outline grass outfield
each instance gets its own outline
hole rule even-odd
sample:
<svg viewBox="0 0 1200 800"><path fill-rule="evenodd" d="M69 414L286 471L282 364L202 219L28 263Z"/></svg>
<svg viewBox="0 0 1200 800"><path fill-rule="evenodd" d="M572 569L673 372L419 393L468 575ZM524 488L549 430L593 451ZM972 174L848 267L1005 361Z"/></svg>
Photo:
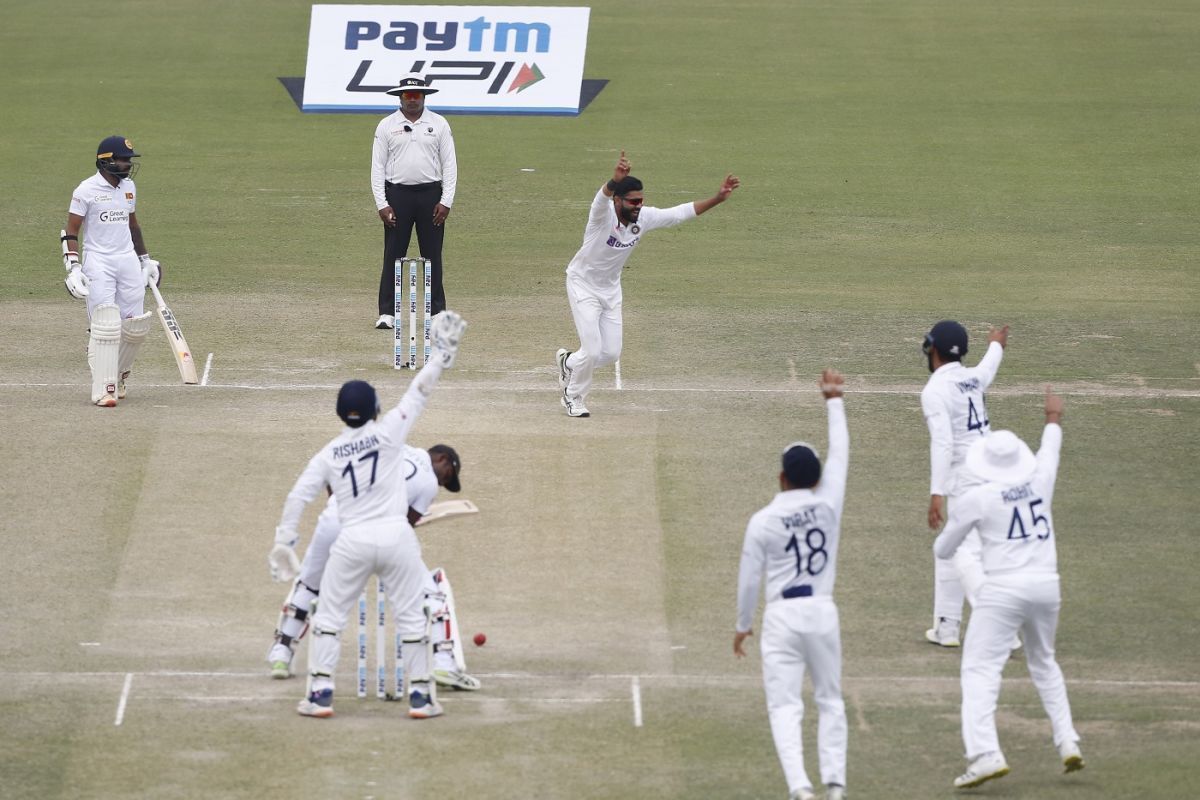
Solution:
<svg viewBox="0 0 1200 800"><path fill-rule="evenodd" d="M943 798L961 767L956 655L924 644L931 592L920 336L936 318L962 319L980 356L988 323L1014 329L989 406L993 425L1037 439L1043 382L1067 394L1066 439L1055 505L1064 596L1058 648L1089 768L1063 778L1023 663L1010 664L997 721L1013 774L976 794L1010 798L1184 798L1200 774L1200 630L1194 548L1200 384L1195 174L1200 18L1194 2L1021 2L992 6L946 2L611 2L592 9L586 76L610 82L579 118L452 117L462 177L446 240L447 296L471 323L460 357L413 433L415 444L453 443L464 456L463 491L483 513L424 529L426 561L449 569L466 632L487 631L488 643L467 656L485 691L446 696L446 718L416 724L391 705L353 698L353 641L345 649L334 721L295 716L301 683L270 681L263 660L283 590L268 580L265 559L284 496L311 453L337 431L332 401L342 380L366 377L394 402L410 378L389 368L387 336L372 329L381 240L367 184L372 116L301 115L277 79L304 74L309 5L293 2L113 2L104 8L67 1L8 9L0 39L2 138L17 170L0 203L7 229L0 281L0 547L2 551L0 794L14 798L376 797L784 798L786 793L767 727L756 651L745 664L730 655L737 560L746 518L771 497L779 449L796 437L825 442L816 375L827 364L848 374L851 465L838 583L850 732L849 790L854 798ZM120 131L143 153L138 215L198 364L214 354L208 386L183 388L157 329L143 348L128 400L112 413L88 408L83 308L63 293L57 240L71 189L91 171L94 142ZM627 270L623 390L602 370L588 420L567 419L557 405L552 353L573 340L561 271L578 244L589 200L624 148L655 206L709 196L729 170L744 180L732 200L695 223L647 238ZM816 778L813 714L805 721L810 773Z"/></svg>

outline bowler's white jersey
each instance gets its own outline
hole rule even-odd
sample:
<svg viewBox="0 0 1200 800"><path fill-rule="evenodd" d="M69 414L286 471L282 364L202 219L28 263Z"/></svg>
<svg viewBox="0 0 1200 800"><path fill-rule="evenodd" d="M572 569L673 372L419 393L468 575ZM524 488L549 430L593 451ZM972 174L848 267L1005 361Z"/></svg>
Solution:
<svg viewBox="0 0 1200 800"><path fill-rule="evenodd" d="M436 360L426 364L415 378L398 405L379 419L369 421L358 429L349 427L313 456L285 501L280 527L294 539L303 507L328 486L337 500L339 518L343 528L374 520L394 519L407 521L409 502L405 485L409 469L405 457L405 440L413 424L426 405L431 391L443 369L441 362Z"/></svg>
<svg viewBox="0 0 1200 800"><path fill-rule="evenodd" d="M922 409L930 434L930 495L954 495L954 475L965 459L967 450L974 441L991 432L984 394L996 375L1003 355L1003 346L993 341L977 366L968 368L957 362L944 363L931 375L921 394Z"/></svg>
<svg viewBox="0 0 1200 800"><path fill-rule="evenodd" d="M982 560L985 573L990 576L1014 573L1057 573L1057 556L1051 507L1060 455L1062 430L1058 424L1046 424L1037 456L1037 467L1032 477L1015 485L987 482L972 488L952 506L948 522L934 544L935 553L942 558L950 558L971 528L978 528L982 542Z"/></svg>
<svg viewBox="0 0 1200 800"><path fill-rule="evenodd" d="M89 254L112 255L135 252L129 227L130 215L135 212L136 200L136 187L131 179L122 179L117 187L113 186L99 172L79 184L73 192L68 212L83 217L83 244L85 261Z"/></svg>
<svg viewBox="0 0 1200 800"><path fill-rule="evenodd" d="M642 207L638 221L630 225L620 225L612 197L605 195L602 187L593 199L582 245L566 268L567 275L579 279L596 292L608 296L619 294L621 274L626 262L643 235L652 230L678 225L696 217L694 202L689 202L666 209Z"/></svg>
<svg viewBox="0 0 1200 800"><path fill-rule="evenodd" d="M766 576L766 603L794 597L831 596L834 588L841 519L847 478L849 438L842 398L827 399L829 451L823 465L820 481L814 489L797 489L779 492L771 502L751 518L746 530L739 569L736 631L750 631L764 571Z"/></svg>

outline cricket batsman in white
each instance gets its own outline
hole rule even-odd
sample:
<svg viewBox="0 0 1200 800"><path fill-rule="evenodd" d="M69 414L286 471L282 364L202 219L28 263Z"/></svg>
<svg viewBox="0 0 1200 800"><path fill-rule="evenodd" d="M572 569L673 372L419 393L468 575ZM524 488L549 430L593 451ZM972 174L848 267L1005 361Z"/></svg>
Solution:
<svg viewBox="0 0 1200 800"><path fill-rule="evenodd" d="M88 362L92 378L91 402L98 407L114 407L127 395L126 382L137 354L152 325L152 313L142 313L146 285L160 282L160 263L149 256L135 211L137 192L133 179L140 165L132 160L139 157L128 138L111 135L100 142L96 156L96 174L80 183L72 193L66 228L61 231L62 256L67 275L63 282L73 298L86 300L89 320ZM80 260L79 233L84 235L84 258Z"/></svg>
<svg viewBox="0 0 1200 800"><path fill-rule="evenodd" d="M763 676L770 727L792 800L814 800L813 787L804 766L801 726L804 710L802 691L805 668L809 669L819 715L818 732L819 767L828 800L842 800L845 796L848 729L841 687L841 652L839 615L833 597L848 465L849 438L843 401L844 379L837 371L825 369L819 386L827 404L829 453L823 467L815 448L801 441L790 445L783 453L778 493L768 505L752 516L746 529L739 570L734 652L737 657L745 657L744 642L752 633L752 622L764 573L766 580L761 647Z"/></svg>
<svg viewBox="0 0 1200 800"><path fill-rule="evenodd" d="M623 150L610 180L599 188L592 202L582 244L566 269L567 293L580 344L573 353L561 347L556 354L561 402L569 417L586 417L590 415L585 403L595 369L619 360L622 348L623 330L621 275L628 259L644 234L652 230L674 226L695 218L725 201L741 183L735 175L727 175L717 193L711 198L685 203L666 209L644 206L643 183L629 174L631 166Z"/></svg>
<svg viewBox="0 0 1200 800"><path fill-rule="evenodd" d="M429 572L422 559L420 546L408 518L409 506L405 484L405 439L444 370L452 366L466 322L449 309L436 317L431 328L432 358L416 376L398 405L379 419L379 404L374 388L364 381L348 381L339 392L336 412L348 427L312 458L287 497L268 559L273 580L292 581L301 567L294 548L298 539L297 526L305 506L327 489L336 497L342 531L333 545L323 576L320 602L314 619L309 692L296 709L302 716L331 717L333 713L334 674L340 653L340 635L349 613L373 573L383 580L402 640L404 673L409 677L409 716L421 719L442 715L431 674L429 633L424 596Z"/></svg>
<svg viewBox="0 0 1200 800"><path fill-rule="evenodd" d="M978 530L982 545L982 562L986 579L980 589L965 641L961 667L962 733L969 766L953 783L956 788L970 788L1009 773L1009 767L1000 748L995 717L1003 669L1010 656L1010 643L1019 630L1023 638L1029 674L1051 723L1053 740L1068 774L1085 767L1072 717L1064 677L1054 655L1061 600L1052 505L1063 433L1060 426L1064 401L1046 388L1045 425L1037 456L1011 431L997 431L973 443L966 456L967 466L983 481L954 503L946 526L933 544L938 558L949 558L961 547L971 530Z"/></svg>

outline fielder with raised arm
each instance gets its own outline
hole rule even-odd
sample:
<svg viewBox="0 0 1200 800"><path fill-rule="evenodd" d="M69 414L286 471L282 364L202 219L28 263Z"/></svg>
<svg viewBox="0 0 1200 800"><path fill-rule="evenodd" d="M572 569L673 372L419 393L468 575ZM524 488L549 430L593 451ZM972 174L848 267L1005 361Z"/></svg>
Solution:
<svg viewBox="0 0 1200 800"><path fill-rule="evenodd" d="M957 498L979 481L963 467L968 447L989 433L990 425L984 395L997 373L1007 342L1008 326L990 330L987 351L976 367L966 368L961 361L968 351L968 332L959 322L946 320L936 323L925 336L922 347L931 375L921 394L921 405L930 436L930 500L927 523L935 531L944 523L948 497ZM971 534L953 559L934 558L934 627L926 631L926 640L944 647L960 647L960 631L964 597L973 604L983 579L978 534Z"/></svg>
<svg viewBox="0 0 1200 800"><path fill-rule="evenodd" d="M998 431L972 444L966 456L966 465L984 481L956 501L944 530L935 541L934 552L940 558L949 558L961 547L973 529L980 533L985 581L980 590L966 637L961 667L962 733L969 765L967 771L953 782L956 788L974 787L1010 772L999 746L995 715L1002 673L1010 654L1010 643L1018 630L1023 635L1028 671L1051 723L1054 743L1067 773L1084 768L1061 668L1055 660L1055 643L1061 600L1052 505L1063 433L1060 425L1064 401L1047 388L1045 399L1045 426L1037 455L1011 431Z"/></svg>
<svg viewBox="0 0 1200 800"><path fill-rule="evenodd" d="M89 323L88 362L92 377L91 403L101 407L115 407L127 394L126 382L137 354L152 325L152 313L142 313L146 285L160 282L160 264L149 256L135 211L137 190L132 179L139 167L132 159L140 157L129 140L122 136L109 136L100 142L96 156L96 174L79 184L72 193L66 228L60 234L67 289L74 298L86 300ZM82 229L84 240L83 261L80 257L79 236Z"/></svg>
<svg viewBox="0 0 1200 800"><path fill-rule="evenodd" d="M338 515L336 498L332 495L317 521L312 539L300 567L298 577L284 602L272 645L267 657L273 678L285 679L293 676L292 663L298 642L308 630L309 615L320 593L322 578L330 551L342 528ZM438 685L469 691L479 690L480 681L467 673L450 583L444 569L436 568L429 573L424 600L433 604L432 650L434 655L433 676ZM442 485L452 492L460 491L460 460L456 450L440 443L426 450L405 445L405 484L409 505L408 518L413 527L427 512Z"/></svg>
<svg viewBox="0 0 1200 800"><path fill-rule="evenodd" d="M804 709L802 691L805 668L810 669L814 699L819 709L818 742L820 772L828 800L842 800L845 796L848 729L841 689L841 651L839 614L833 596L848 464L849 438L843 400L844 379L837 371L825 369L820 385L827 407L829 452L823 468L815 448L801 441L790 445L783 453L778 495L751 518L746 529L739 570L734 654L744 658L744 640L752 634L752 622L764 573L766 582L761 645L763 678L771 731L792 800L813 800L812 783L805 770L801 730Z"/></svg>
<svg viewBox="0 0 1200 800"><path fill-rule="evenodd" d="M598 190L592 202L582 244L566 269L566 287L572 315L581 342L573 353L561 347L556 353L561 403L570 417L589 417L585 403L595 369L618 360L622 351L623 329L621 277L625 264L644 234L652 230L674 226L695 218L725 201L741 183L735 175L728 175L712 198L685 203L666 209L643 206L643 183L629 174L631 165L622 150L611 179Z"/></svg>
<svg viewBox="0 0 1200 800"><path fill-rule="evenodd" d="M424 719L442 714L431 675L429 634L424 601L424 589L429 573L408 516L409 504L405 487L405 439L441 375L453 362L466 324L458 314L448 310L434 319L431 331L433 357L416 376L398 405L381 418L375 389L363 381L348 381L339 392L336 412L348 427L312 458L287 497L268 560L275 581L292 581L301 567L294 548L298 539L297 526L305 506L327 489L336 497L342 531L333 545L323 575L321 600L314 618L309 692L297 709L302 716L332 717L334 675L340 652L340 635L349 613L373 573L384 582L403 644L403 667L409 679L409 716Z"/></svg>

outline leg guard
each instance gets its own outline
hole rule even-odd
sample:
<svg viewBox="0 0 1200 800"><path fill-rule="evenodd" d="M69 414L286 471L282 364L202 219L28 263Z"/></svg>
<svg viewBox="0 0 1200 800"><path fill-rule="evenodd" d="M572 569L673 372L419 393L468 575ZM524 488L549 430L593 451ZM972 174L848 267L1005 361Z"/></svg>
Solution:
<svg viewBox="0 0 1200 800"><path fill-rule="evenodd" d="M118 399L124 399L126 395L126 388L125 383L138 352L152 325L153 313L146 313L139 316L123 320L118 363Z"/></svg>
<svg viewBox="0 0 1200 800"><path fill-rule="evenodd" d="M458 627L452 588L445 571L440 567L431 571L431 576L437 591L427 593L427 604L431 609L432 630L431 637L435 654L448 653L452 656L456 671L466 672L464 653Z"/></svg>
<svg viewBox="0 0 1200 800"><path fill-rule="evenodd" d="M93 310L90 326L90 338L88 352L88 360L92 375L92 386L91 401L95 404L108 407L116 406L120 342L122 327L119 309L115 304L106 303L98 306Z"/></svg>
<svg viewBox="0 0 1200 800"><path fill-rule="evenodd" d="M300 581L296 581L284 602L275 633L274 643L269 652L267 660L272 666L273 675L279 678L285 678L293 674L290 667L298 642L307 633L312 610L317 598L318 594Z"/></svg>

